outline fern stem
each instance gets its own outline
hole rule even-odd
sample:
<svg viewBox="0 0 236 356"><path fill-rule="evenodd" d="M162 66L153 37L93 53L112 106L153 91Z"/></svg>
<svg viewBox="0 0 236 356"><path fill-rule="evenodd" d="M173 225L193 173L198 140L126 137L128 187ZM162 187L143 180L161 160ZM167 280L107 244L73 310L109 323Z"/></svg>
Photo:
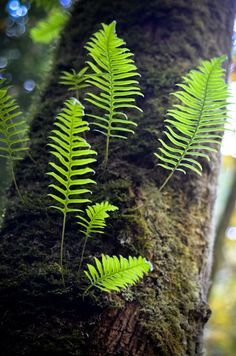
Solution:
<svg viewBox="0 0 236 356"><path fill-rule="evenodd" d="M168 182L174 173L175 172L175 168L169 175L161 186L159 190L159 192L161 192Z"/></svg>
<svg viewBox="0 0 236 356"><path fill-rule="evenodd" d="M15 174L13 164L13 162L11 162L11 172L14 185L17 193L21 201L24 203L24 200L22 195L20 191L17 183Z"/></svg>
<svg viewBox="0 0 236 356"><path fill-rule="evenodd" d="M69 184L71 175L72 167L72 150L70 149L68 160L68 174L67 178L69 178L67 181L66 192L66 196L65 200L66 200L64 208L63 217L62 230L61 237L60 256L60 263L62 276L63 284L64 284L63 265L63 260L64 244L65 232L66 224L67 210L67 206L69 202ZM72 147L73 140L72 135L73 135L74 123L74 119L70 128L70 134L69 138L70 142L70 147Z"/></svg>
<svg viewBox="0 0 236 356"><path fill-rule="evenodd" d="M88 292L94 285L92 284L90 285L86 288L86 289L83 294L83 299L85 297Z"/></svg>
<svg viewBox="0 0 236 356"><path fill-rule="evenodd" d="M62 227L61 239L60 252L60 265L62 273L63 276L63 261L64 245L65 232L66 224L66 213L64 213Z"/></svg>
<svg viewBox="0 0 236 356"><path fill-rule="evenodd" d="M79 90L77 88L75 91L75 96L78 101L79 99Z"/></svg>
<svg viewBox="0 0 236 356"><path fill-rule="evenodd" d="M106 169L108 162L109 153L109 149L111 130L111 125L113 117L114 112L114 95L113 88L114 84L113 77L114 76L111 65L111 59L110 55L109 46L107 42L107 52L109 71L109 78L110 90L111 90L110 94L109 113L108 121L109 123L107 132L106 143L105 153L104 162L104 168ZM110 32L109 37L111 34Z"/></svg>
<svg viewBox="0 0 236 356"><path fill-rule="evenodd" d="M103 165L106 170L107 167L109 154L109 150L110 136L109 137L110 133L109 131L106 141L105 154L104 158Z"/></svg>
<svg viewBox="0 0 236 356"><path fill-rule="evenodd" d="M35 167L37 167L38 170L40 170L40 172L44 174L44 171L41 165L34 159L29 150L28 149L27 154L30 160L34 163Z"/></svg>
<svg viewBox="0 0 236 356"><path fill-rule="evenodd" d="M23 197L23 195L21 193L18 185L17 182L13 165L13 163L11 163L11 172L12 180L18 196L21 201L26 207L30 209L35 208L35 206L33 203L32 205L30 201L27 197ZM39 206L37 206L37 210L38 209L45 211L46 211L46 209Z"/></svg>
<svg viewBox="0 0 236 356"><path fill-rule="evenodd" d="M82 265L84 257L85 250L87 243L87 242L89 235L86 235L84 241L83 247L82 249L80 261L78 273L80 273L80 272Z"/></svg>
<svg viewBox="0 0 236 356"><path fill-rule="evenodd" d="M77 89L75 89L75 96L78 101L79 99L79 90ZM84 130L83 134L83 138L86 140L87 140L86 133Z"/></svg>

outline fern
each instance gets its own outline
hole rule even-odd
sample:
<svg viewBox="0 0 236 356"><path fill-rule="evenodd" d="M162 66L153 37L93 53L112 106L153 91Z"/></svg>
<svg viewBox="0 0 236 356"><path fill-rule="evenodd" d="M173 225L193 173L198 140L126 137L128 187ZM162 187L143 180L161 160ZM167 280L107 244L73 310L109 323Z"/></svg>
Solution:
<svg viewBox="0 0 236 356"><path fill-rule="evenodd" d="M95 266L88 264L87 265L88 270L84 272L90 282L90 286L86 289L85 295L89 289L93 287L96 287L103 291L108 292L114 291L118 292L122 289L126 288L127 286L136 284L143 276L151 270L151 263L141 256L137 257L133 257L129 256L127 259L122 256L119 257L115 256L110 257L106 255L102 255L102 260L100 261L96 258L94 258L95 262Z"/></svg>
<svg viewBox="0 0 236 356"><path fill-rule="evenodd" d="M49 185L55 192L48 195L55 201L56 205L50 206L60 211L63 215L63 219L61 241L60 263L62 268L65 229L67 214L81 211L77 207L84 203L88 203L91 201L87 198L87 194L92 192L84 186L96 183L91 179L87 175L95 172L88 166L97 159L90 157L96 155L95 151L91 150L90 146L85 139L80 135L89 129L86 121L83 121L83 107L77 99L70 99L65 102L65 106L61 113L57 116L57 120L55 123L56 128L52 132L50 138L53 142L48 145L51 147L51 154L56 158L57 162L48 162L54 171L47 173L54 178L55 183Z"/></svg>
<svg viewBox="0 0 236 356"><path fill-rule="evenodd" d="M164 121L167 123L165 133L169 143L164 142L164 140L160 139L161 145L159 152L154 154L160 159L159 166L172 171L160 188L161 191L176 170L186 173L187 168L201 175L202 167L196 158L201 157L209 160L209 152L217 152L216 148L210 145L217 145L221 143L221 138L220 131L224 131L225 122L227 118L226 102L228 97L228 91L224 79L224 71L222 67L222 63L226 57L213 58L209 61L203 61L201 65L195 70L190 71L188 75L183 78L185 83L177 85L182 89L172 94L179 99L181 103L176 105L167 112L168 118Z"/></svg>
<svg viewBox="0 0 236 356"><path fill-rule="evenodd" d="M115 30L116 22L114 21L109 25L102 24L102 29L95 33L85 47L88 51L89 55L93 60L87 62L92 72L87 74L87 78L86 82L100 90L98 94L88 93L86 100L100 110L106 113L100 115L88 114L91 120L91 125L95 126L97 130L106 136L106 143L104 165L106 166L108 160L109 144L111 138L117 138L126 139L128 133L134 133L133 128L138 125L133 121L129 120L124 110L132 108L142 111L139 107L135 105L135 96L142 95L140 89L139 82L133 78L139 76L137 68L132 58L133 54L128 49L124 47L125 42L117 36Z"/></svg>
<svg viewBox="0 0 236 356"><path fill-rule="evenodd" d="M12 177L16 190L20 198L23 200L16 181L14 170L14 161L22 159L22 153L28 150L28 138L26 134L28 128L25 120L19 117L21 113L19 107L16 102L9 94L9 88L4 84L5 80L4 78L0 78L0 156L9 160L11 169Z"/></svg>
<svg viewBox="0 0 236 356"><path fill-rule="evenodd" d="M106 220L109 216L108 212L117 210L119 209L115 206L110 204L109 202L105 201L106 202L97 203L91 206L87 207L86 212L86 218L79 216L78 217L79 220L78 223L83 228L79 231L84 235L84 244L82 250L79 270L80 270L83 260L85 249L87 242L88 238L92 235L90 234L97 233L102 234L105 232L103 231L106 226Z"/></svg>
<svg viewBox="0 0 236 356"><path fill-rule="evenodd" d="M105 232L103 231L106 226L106 222L105 221L109 216L108 211L114 211L119 209L115 206L110 204L109 202L105 201L106 202L97 203L87 208L86 211L87 218L81 217L83 216L78 216L79 220L81 220L77 223L82 226L83 229L80 230L82 234L86 237L91 235L91 233L99 233L101 234Z"/></svg>
<svg viewBox="0 0 236 356"><path fill-rule="evenodd" d="M68 14L67 12L60 9L54 8L48 15L45 19L38 21L38 23L31 29L30 33L32 38L34 42L47 44L58 37L61 31L65 25L68 19Z"/></svg>
<svg viewBox="0 0 236 356"><path fill-rule="evenodd" d="M59 83L68 86L68 91L74 91L77 99L79 99L79 90L83 89L89 86L89 85L85 83L86 77L86 72L88 69L88 67L86 67L84 68L78 72L77 72L73 69L72 68L71 72L65 71L62 72Z"/></svg>

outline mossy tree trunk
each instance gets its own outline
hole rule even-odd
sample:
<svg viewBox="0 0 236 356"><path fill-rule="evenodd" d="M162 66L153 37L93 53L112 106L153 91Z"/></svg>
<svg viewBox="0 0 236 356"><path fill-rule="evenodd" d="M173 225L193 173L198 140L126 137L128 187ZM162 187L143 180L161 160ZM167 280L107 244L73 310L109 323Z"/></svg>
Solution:
<svg viewBox="0 0 236 356"><path fill-rule="evenodd" d="M177 173L161 195L158 190L167 173L156 166L154 156L163 127L164 114L170 102L169 94L182 74L197 64L199 60L230 53L235 4L233 0L148 0L144 1L128 0L81 0L75 4L70 20L62 35L55 57L54 65L49 81L39 99L30 130L31 154L37 163L37 167L27 157L16 166L17 180L23 195L27 195L27 201L25 205L18 199L12 187L1 233L0 245L1 305L1 337L3 341L0 351L2 355L172 355L200 355L202 351L202 340L203 328L209 316L209 308L206 302L213 240L212 217L220 155L213 155L210 163L203 162L204 172L201 178L191 173L185 176ZM89 242L87 260L104 252L110 254L141 254L151 260L155 270L138 286L118 295L104 296L98 293L93 297L81 298L81 287L78 283L77 276L81 245L78 227L73 219L68 220L65 247L65 265L67 270L63 287L58 269L61 221L61 216L43 207L49 204L46 197L48 181L46 174L49 156L46 143L54 118L68 95L63 87L58 84L59 72L72 68L79 69L84 61L85 55L83 46L91 34L98 29L101 22L107 22L117 19L117 31L127 42L129 48L134 52L138 67L142 75L141 83L145 98L139 102L145 113L135 117L139 124L136 135L125 142L119 141L111 143L109 167L105 175L100 168L103 152L104 142L102 137L90 135L90 143L99 150L99 161L96 168L98 183L93 200L107 199L120 207L120 214L111 222L107 235Z"/></svg>

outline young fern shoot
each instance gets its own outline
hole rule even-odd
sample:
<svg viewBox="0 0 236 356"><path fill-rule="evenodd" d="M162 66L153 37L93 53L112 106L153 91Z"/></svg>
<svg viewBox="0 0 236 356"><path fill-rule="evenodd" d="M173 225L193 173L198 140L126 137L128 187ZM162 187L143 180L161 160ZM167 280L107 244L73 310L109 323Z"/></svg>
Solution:
<svg viewBox="0 0 236 356"><path fill-rule="evenodd" d="M102 291L110 293L114 291L119 292L123 289L130 285L134 285L146 274L152 269L151 263L141 256L137 257L133 257L129 256L128 259L121 256L114 256L102 255L102 259L100 262L95 256L95 266L88 264L87 265L88 270L84 272L90 283L89 287L85 291L84 296L94 286Z"/></svg>
<svg viewBox="0 0 236 356"><path fill-rule="evenodd" d="M60 78L59 83L64 85L67 86L68 86L68 91L72 91L74 92L77 99L79 100L79 91L83 89L88 87L89 85L85 83L86 77L86 73L88 69L88 67L86 67L84 68L78 72L77 72L73 69L72 68L71 72L65 71L62 72Z"/></svg>
<svg viewBox="0 0 236 356"><path fill-rule="evenodd" d="M106 138L104 165L106 167L108 161L110 138L127 139L127 134L134 133L133 128L138 125L129 119L124 111L128 109L135 109L143 112L139 107L135 105L135 96L143 96L140 89L139 82L133 78L140 76L134 63L133 56L130 50L124 47L125 43L122 39L117 36L115 28L117 23L114 21L108 25L102 24L102 29L95 33L85 47L88 51L91 60L87 62L91 70L86 75L86 82L99 91L97 94L91 92L87 93L86 101L93 105L99 110L99 114L86 114L90 119L90 124L96 127L96 131L102 133Z"/></svg>
<svg viewBox="0 0 236 356"><path fill-rule="evenodd" d="M28 129L26 121L24 119L20 118L21 112L19 111L19 107L16 102L9 94L9 88L4 84L5 80L4 78L0 78L0 157L6 158L10 163L10 167L13 181L18 195L21 200L24 201L17 184L14 169L14 161L22 159L22 153L28 150L28 138L26 134Z"/></svg>
<svg viewBox="0 0 236 356"><path fill-rule="evenodd" d="M109 216L108 212L118 210L118 207L115 206L106 201L103 202L94 204L95 205L89 206L87 207L86 212L86 217L80 216L79 214L78 219L79 219L78 224L83 228L79 231L84 235L84 242L82 250L80 263L79 270L80 271L84 256L85 249L88 239L92 234L97 233L102 234L104 233L104 229L106 226L106 219L110 217Z"/></svg>
<svg viewBox="0 0 236 356"><path fill-rule="evenodd" d="M165 142L163 139L159 139L161 146L158 153L154 153L159 159L158 165L170 171L169 175L161 186L160 191L162 190L176 170L185 173L188 168L201 176L202 170L202 166L196 158L201 157L210 160L209 153L218 151L213 145L220 145L222 137L221 132L225 130L225 123L227 119L227 99L229 95L227 87L224 78L225 71L222 67L222 63L226 57L218 57L207 61L203 61L197 70L191 70L187 76L183 77L183 84L177 84L182 89L172 94L180 100L180 104L173 105L173 108L169 109L167 113L168 118L165 121L167 124L164 132L169 142Z"/></svg>
<svg viewBox="0 0 236 356"><path fill-rule="evenodd" d="M51 149L50 153L56 158L56 162L48 162L53 169L53 171L46 173L54 178L55 183L48 185L53 189L53 193L47 194L55 201L56 205L50 206L60 211L63 215L63 219L61 236L60 263L61 269L63 266L63 254L66 222L68 213L77 213L82 211L78 208L81 204L91 202L86 196L91 192L86 186L96 182L86 176L95 173L89 165L97 160L92 156L97 155L95 151L91 150L90 146L85 139L80 135L89 129L87 122L83 120L84 111L80 102L73 97L65 102L65 106L62 111L57 117L55 124L55 128L52 132L50 138L52 142L49 145Z"/></svg>

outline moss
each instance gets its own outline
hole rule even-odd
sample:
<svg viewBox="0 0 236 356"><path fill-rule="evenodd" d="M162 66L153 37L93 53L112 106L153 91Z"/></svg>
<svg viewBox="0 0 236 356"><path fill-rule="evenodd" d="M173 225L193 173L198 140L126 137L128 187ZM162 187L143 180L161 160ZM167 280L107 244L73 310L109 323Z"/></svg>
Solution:
<svg viewBox="0 0 236 356"><path fill-rule="evenodd" d="M187 223L194 226L194 222L188 220L193 217L190 211L186 220L180 224L179 220L186 214L184 207L180 207L179 202L179 197L173 200L173 196L167 195L163 196L151 184L142 190L143 198L140 202L144 202L145 209L140 208L137 213L139 221L139 225L145 226L145 235L142 234L143 229L140 230L140 235L136 237L141 245L139 250L143 253L149 251L149 257L154 266L154 272L148 277L149 283L144 283L140 289L136 290L135 299L141 303L143 312L142 317L142 322L148 333L151 333L156 344L161 344L165 354L182 355L182 345L185 339L192 340L194 329L191 325L190 315L192 310L194 310L199 302L198 267L191 252L195 250L196 241L194 235L186 236L189 231L186 227Z"/></svg>

